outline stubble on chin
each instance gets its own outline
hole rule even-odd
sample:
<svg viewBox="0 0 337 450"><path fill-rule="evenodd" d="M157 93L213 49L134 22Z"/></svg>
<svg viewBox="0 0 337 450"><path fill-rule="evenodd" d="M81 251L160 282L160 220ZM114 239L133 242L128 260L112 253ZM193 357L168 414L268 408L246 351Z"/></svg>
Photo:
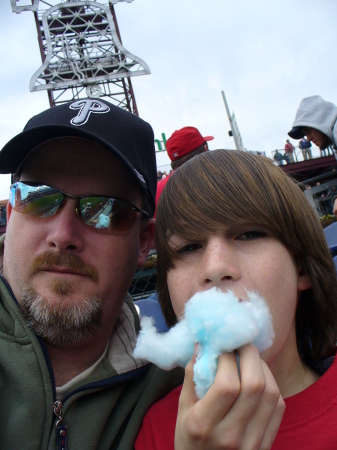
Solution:
<svg viewBox="0 0 337 450"><path fill-rule="evenodd" d="M73 283L72 283L68 280L54 280L52 281L51 282L51 292L55 294L62 297L70 297L74 290L73 287Z"/></svg>
<svg viewBox="0 0 337 450"><path fill-rule="evenodd" d="M23 314L29 327L47 342L56 346L70 345L82 342L102 327L103 316L101 295L97 293L92 294L75 301L71 298L75 290L74 283L70 280L60 278L49 281L50 298L42 296L32 285L27 285L23 290L19 303ZM30 266L30 276L32 277L47 268L61 267L65 269L73 270L77 273L91 279L94 283L98 283L99 277L97 269L92 265L85 262L82 258L75 254L62 254L46 251L34 258Z"/></svg>
<svg viewBox="0 0 337 450"><path fill-rule="evenodd" d="M72 283L67 280L54 280L51 284L52 296L59 296L59 301L51 303L48 298L44 297L35 289L31 286L27 286L23 291L19 303L27 324L35 333L43 338L46 342L57 346L62 345L70 345L81 343L96 331L100 329L102 325L102 299L101 295L97 293L89 295L81 299L75 303L72 303L70 298L74 289Z"/></svg>

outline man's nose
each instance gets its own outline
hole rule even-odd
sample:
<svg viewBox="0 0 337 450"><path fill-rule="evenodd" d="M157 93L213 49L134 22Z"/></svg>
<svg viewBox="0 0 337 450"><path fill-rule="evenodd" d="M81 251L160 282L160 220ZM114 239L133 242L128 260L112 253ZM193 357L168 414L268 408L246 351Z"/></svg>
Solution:
<svg viewBox="0 0 337 450"><path fill-rule="evenodd" d="M308 141L311 141L312 139L312 135L310 131L308 130L306 130L306 136Z"/></svg>
<svg viewBox="0 0 337 450"><path fill-rule="evenodd" d="M80 250L83 246L83 227L87 226L82 221L77 214L76 209L76 199L65 198L63 205L57 213L48 220L49 224L49 231L47 239L48 245L60 251L75 250Z"/></svg>
<svg viewBox="0 0 337 450"><path fill-rule="evenodd" d="M200 261L199 282L203 288L208 289L215 286L220 288L231 284L240 279L241 275L239 263L233 243L229 240L224 239L220 237L217 237L210 240L204 250L203 255Z"/></svg>

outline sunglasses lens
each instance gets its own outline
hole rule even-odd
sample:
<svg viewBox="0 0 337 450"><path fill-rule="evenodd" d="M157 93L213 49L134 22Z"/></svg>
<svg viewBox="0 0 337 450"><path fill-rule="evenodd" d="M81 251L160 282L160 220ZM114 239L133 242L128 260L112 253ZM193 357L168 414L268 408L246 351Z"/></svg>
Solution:
<svg viewBox="0 0 337 450"><path fill-rule="evenodd" d="M98 197L88 197L80 199L80 207L82 216L86 224L97 229L107 229L116 232L127 231L131 229L135 222L137 215L131 204L123 200L106 197Z"/></svg>
<svg viewBox="0 0 337 450"><path fill-rule="evenodd" d="M32 186L18 181L11 186L9 201L14 210L21 213L37 217L49 217L55 214L59 208L64 198L63 194L59 191L51 187L42 185L38 186Z"/></svg>
<svg viewBox="0 0 337 450"><path fill-rule="evenodd" d="M89 226L98 229L107 230L115 232L121 232L130 230L136 221L137 211L133 205L127 201L108 197L95 196L81 197L74 197L63 193L57 189L44 185L33 186L22 182L17 182L12 185L10 189L10 196L9 200L13 210L20 213L32 216L44 218L53 216L59 209L62 205L65 196L79 200L80 213L85 223Z"/></svg>

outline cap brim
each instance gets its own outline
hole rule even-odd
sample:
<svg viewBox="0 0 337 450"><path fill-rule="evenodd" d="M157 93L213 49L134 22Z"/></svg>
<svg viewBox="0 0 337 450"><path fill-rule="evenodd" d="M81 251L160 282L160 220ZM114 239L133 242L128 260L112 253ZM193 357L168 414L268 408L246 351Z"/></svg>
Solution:
<svg viewBox="0 0 337 450"><path fill-rule="evenodd" d="M0 153L0 174L14 173L27 157L36 147L49 140L61 137L82 137L99 143L124 163L132 172L135 176L135 168L121 152L109 143L88 131L64 125L47 125L26 130L20 133L10 140L3 148ZM141 180L136 175L136 178L142 187L146 190L146 183Z"/></svg>
<svg viewBox="0 0 337 450"><path fill-rule="evenodd" d="M295 139L299 139L303 138L305 134L304 133L302 130L302 127L295 127L293 128L288 133L288 134L291 138Z"/></svg>
<svg viewBox="0 0 337 450"><path fill-rule="evenodd" d="M214 137L212 136L203 136L203 138L205 141L209 141L214 139Z"/></svg>
<svg viewBox="0 0 337 450"><path fill-rule="evenodd" d="M82 137L99 143L120 160L125 166L129 168L135 178L143 189L147 191L147 186L145 181L141 180L136 169L124 155L112 145L99 137L87 131L72 127L59 125L47 125L26 130L17 135L4 146L0 153L0 174L15 173L18 168L25 160L30 153L39 145L49 140L61 137Z"/></svg>
<svg viewBox="0 0 337 450"><path fill-rule="evenodd" d="M27 157L33 149L45 142L54 138L69 136L85 137L77 128L73 131L70 127L60 126L50 126L48 125L25 130L14 137L4 146L0 153L0 174L14 173L17 169Z"/></svg>

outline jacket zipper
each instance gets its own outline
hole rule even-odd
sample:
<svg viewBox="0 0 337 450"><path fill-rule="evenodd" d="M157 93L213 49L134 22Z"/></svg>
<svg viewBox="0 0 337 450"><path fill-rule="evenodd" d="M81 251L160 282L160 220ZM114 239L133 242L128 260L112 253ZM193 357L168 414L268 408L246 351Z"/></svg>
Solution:
<svg viewBox="0 0 337 450"><path fill-rule="evenodd" d="M60 450L66 450L67 448L67 425L63 418L62 417L62 402L60 401L55 401L54 404L54 413L58 419L56 423L57 445L57 449Z"/></svg>
<svg viewBox="0 0 337 450"><path fill-rule="evenodd" d="M54 413L57 419L56 425L57 443L57 450L67 450L67 438L68 426L66 422L62 416L62 407L65 401L75 394L81 391L98 388L102 388L118 384L124 381L134 378L135 372L140 375L148 370L150 366L149 364L146 365L125 374L116 375L110 378L82 386L70 392L63 397L62 401L56 400L53 406Z"/></svg>

